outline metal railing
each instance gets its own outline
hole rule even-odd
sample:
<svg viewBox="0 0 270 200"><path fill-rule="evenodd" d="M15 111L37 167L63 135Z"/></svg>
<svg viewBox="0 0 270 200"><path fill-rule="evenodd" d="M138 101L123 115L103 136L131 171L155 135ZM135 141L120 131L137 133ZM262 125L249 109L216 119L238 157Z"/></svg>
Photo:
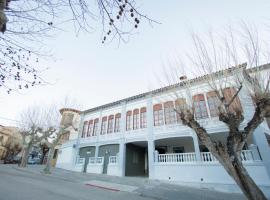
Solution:
<svg viewBox="0 0 270 200"><path fill-rule="evenodd" d="M76 164L84 164L85 160L85 158L83 158L77 157L76 162Z"/></svg>

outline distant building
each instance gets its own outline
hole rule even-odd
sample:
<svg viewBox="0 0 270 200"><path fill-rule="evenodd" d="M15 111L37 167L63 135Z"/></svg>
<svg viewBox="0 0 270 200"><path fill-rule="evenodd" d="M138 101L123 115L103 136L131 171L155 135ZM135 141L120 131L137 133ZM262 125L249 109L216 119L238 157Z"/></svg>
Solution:
<svg viewBox="0 0 270 200"><path fill-rule="evenodd" d="M6 158L10 145L12 145L16 147L15 145L17 145L18 148L21 148L22 144L22 140L21 135L20 135L17 127L13 127L0 125L0 161Z"/></svg>
<svg viewBox="0 0 270 200"><path fill-rule="evenodd" d="M76 171L94 173L100 173L117 176L143 176L155 179L199 185L203 184L207 187L219 187L223 189L235 190L235 183L205 146L201 144L193 130L182 124L181 120L174 111L193 103L196 118L207 130L211 137L221 140L225 140L228 134L226 125L218 120L217 109L215 102L215 94L202 76L194 79L184 79L180 83L151 91L80 112L75 112L80 120L80 126L79 131L73 131L59 147L56 167ZM250 174L257 184L262 187L270 185L270 149L264 133L270 134L266 121L259 126L248 140L241 154L244 164ZM233 104L242 110L245 119L250 119L254 111L254 105L245 84ZM237 67L228 70L217 72L218 77L222 80L224 74L228 75L225 80L231 84L222 92L231 97L236 91L233 79L236 73ZM252 73L262 73L270 71L270 65L264 65L248 72ZM247 121L245 120L240 127L243 128ZM64 116L63 122L68 117Z"/></svg>

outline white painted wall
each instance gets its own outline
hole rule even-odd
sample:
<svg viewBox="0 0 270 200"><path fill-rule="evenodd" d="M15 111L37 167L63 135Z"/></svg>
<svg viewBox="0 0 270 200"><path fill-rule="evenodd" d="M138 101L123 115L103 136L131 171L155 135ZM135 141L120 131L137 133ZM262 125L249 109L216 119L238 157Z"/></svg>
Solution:
<svg viewBox="0 0 270 200"><path fill-rule="evenodd" d="M227 173L223 167L219 164L182 164L154 164L155 172L155 179L164 180L175 182L199 183L226 184L234 184L233 180ZM258 185L263 186L270 186L270 180L265 167L262 163L257 163L255 164L247 164L245 165L250 175L255 181Z"/></svg>
<svg viewBox="0 0 270 200"><path fill-rule="evenodd" d="M102 174L103 170L103 164L88 164L87 167L87 171L86 169L87 173L91 173Z"/></svg>
<svg viewBox="0 0 270 200"><path fill-rule="evenodd" d="M73 170L73 162L74 148L71 146L67 146L69 147L61 147L58 152L58 156L56 164L56 167L59 168L70 170Z"/></svg>

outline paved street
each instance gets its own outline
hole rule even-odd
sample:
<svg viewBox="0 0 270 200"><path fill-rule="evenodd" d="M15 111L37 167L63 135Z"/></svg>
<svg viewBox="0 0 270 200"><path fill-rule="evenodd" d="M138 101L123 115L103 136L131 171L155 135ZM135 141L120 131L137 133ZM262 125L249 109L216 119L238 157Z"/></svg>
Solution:
<svg viewBox="0 0 270 200"><path fill-rule="evenodd" d="M205 189L196 189L188 187L166 184L159 181L150 181L146 178L136 178L126 177L122 178L103 175L77 173L59 169L55 169L51 175L44 175L40 172L43 166L30 166L26 169L21 169L14 165L0 165L0 200L91 200L151 200L155 199L160 200L205 200L203 199L214 200L228 199L233 200L244 199L243 195L235 194L222 193Z"/></svg>

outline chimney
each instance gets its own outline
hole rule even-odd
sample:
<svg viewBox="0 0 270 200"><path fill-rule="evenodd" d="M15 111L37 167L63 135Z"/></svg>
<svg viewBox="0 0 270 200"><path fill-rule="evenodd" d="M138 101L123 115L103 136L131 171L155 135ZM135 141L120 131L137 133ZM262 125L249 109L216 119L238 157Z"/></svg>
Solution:
<svg viewBox="0 0 270 200"><path fill-rule="evenodd" d="M186 80L188 78L186 77L188 76L184 75L179 77L180 81Z"/></svg>

